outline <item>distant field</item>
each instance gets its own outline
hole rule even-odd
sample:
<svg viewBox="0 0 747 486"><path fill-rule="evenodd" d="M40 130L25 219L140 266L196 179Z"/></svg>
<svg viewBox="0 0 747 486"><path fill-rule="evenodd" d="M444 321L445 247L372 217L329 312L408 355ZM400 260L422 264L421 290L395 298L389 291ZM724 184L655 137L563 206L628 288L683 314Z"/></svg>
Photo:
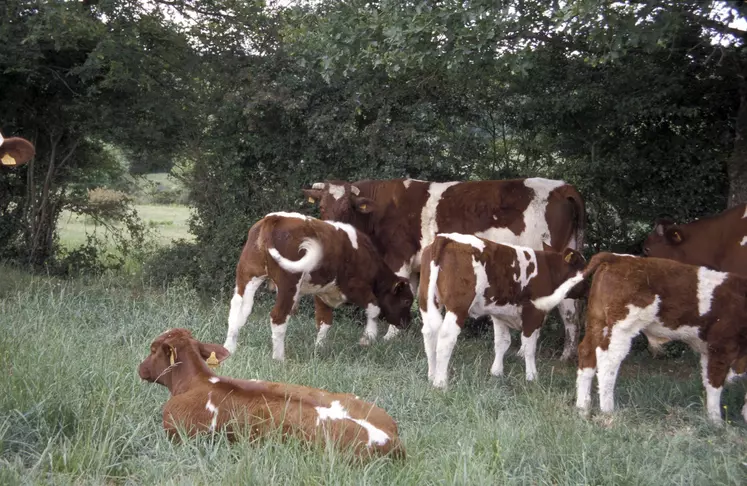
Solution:
<svg viewBox="0 0 747 486"><path fill-rule="evenodd" d="M161 409L169 394L162 386L142 382L135 371L155 336L170 327L188 327L201 340L223 343L230 296L203 303L190 290L176 286L162 291L127 285L115 277L64 281L28 275L0 266L0 313L3 322L0 342L0 484L29 484L370 485L635 484L747 484L747 430L739 414L745 390L743 383L725 390L724 403L729 424L721 430L710 425L703 409L704 394L695 357L691 352L678 359L652 359L644 350L624 361L616 393L617 413L612 419L596 413L589 421L579 417L574 407L576 366L555 360L561 350L542 344L538 353L539 381L525 383L523 359L516 357L516 335L506 363L506 376L499 379L489 375L493 347L490 338L460 338L452 360L450 390L434 390L426 380L426 362L418 323L398 340L362 348L356 343L362 328L347 309L338 309L327 347L315 353L313 347L315 332L309 298L303 299L299 314L289 321L285 364L270 360L269 300L263 297L240 336L238 351L219 368L220 375L291 382L354 393L383 407L398 421L408 458L400 464L383 459L361 466L344 463L335 451L305 450L295 442L240 442L230 447L221 436L173 444L166 439L161 428Z"/></svg>
<svg viewBox="0 0 747 486"><path fill-rule="evenodd" d="M175 240L182 238L191 241L194 237L188 231L188 221L190 214L190 210L187 206L169 205L134 205L135 209L148 226L156 232L156 240L159 244L166 245ZM86 234L94 231L94 226L92 222L86 220L83 216L66 211L61 214L59 222L59 230L61 245L67 248L73 248L86 242Z"/></svg>

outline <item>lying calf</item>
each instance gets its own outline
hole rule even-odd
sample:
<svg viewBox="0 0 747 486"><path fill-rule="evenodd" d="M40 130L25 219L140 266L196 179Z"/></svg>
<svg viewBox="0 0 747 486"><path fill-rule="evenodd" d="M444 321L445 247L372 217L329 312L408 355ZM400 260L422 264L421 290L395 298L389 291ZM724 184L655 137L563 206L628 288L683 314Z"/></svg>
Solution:
<svg viewBox="0 0 747 486"><path fill-rule="evenodd" d="M583 256L575 250L567 249L562 254L552 251L535 251L527 248L495 243L475 236L451 233L437 235L433 243L424 250L422 257L422 274L418 299L423 322L424 345L428 363L428 378L435 387L445 388L447 384L447 369L452 352L467 317L491 316L495 334L495 359L490 372L497 376L503 374L503 357L510 344L509 327L522 331L522 344L520 352L525 358L527 381L536 378L535 351L540 328L548 311L560 303L572 287L582 280L580 276L573 282L564 283L569 277L580 274L585 262ZM561 297L550 296L556 289ZM447 311L444 318L441 313L443 307Z"/></svg>
<svg viewBox="0 0 747 486"><path fill-rule="evenodd" d="M239 429L253 438L261 437L278 430L285 436L294 436L307 442L330 441L342 450L351 450L358 458L391 453L396 457L404 457L405 453L398 436L398 425L384 410L351 394L331 393L324 390L295 385L254 380L242 380L215 376L206 362L213 352L216 364L228 357L230 353L220 345L198 342L187 329L172 329L158 336L150 346L151 354L138 366L141 379L167 386L171 395L163 410L163 427L171 438L177 437L177 427L183 427L190 437L202 432L225 431L233 441Z"/></svg>
<svg viewBox="0 0 747 486"><path fill-rule="evenodd" d="M728 374L733 371L741 375L747 368L747 278L664 259L600 253L594 256L584 272L584 277L593 276L588 298L586 334L579 348L579 366L577 378L577 407L587 414L590 408L592 381L596 370L602 412L612 412L614 408L614 387L620 365L630 350L632 339L642 331L652 345L657 347L670 340L684 341L701 354L702 378L706 393L708 416L713 422L721 423L720 395ZM741 411L747 421L747 404Z"/></svg>
<svg viewBox="0 0 747 486"><path fill-rule="evenodd" d="M301 295L311 294L315 296L315 315L318 332L316 344L322 344L332 323L332 309L348 301L366 310L367 324L360 344L365 345L375 341L378 331L377 317L382 313L388 322L400 328L408 327L413 296L406 279L398 277L384 262L367 236L346 224L329 221L323 221L296 213L271 213L251 227L236 270L236 288L231 303L227 336L224 346L233 353L236 349L239 330L245 323L252 310L255 292L268 277L277 289L276 301L270 315L272 328L273 358L284 361L284 342L288 316L294 312Z"/></svg>
<svg viewBox="0 0 747 486"><path fill-rule="evenodd" d="M17 166L25 164L35 155L35 149L32 143L23 138L18 137L4 138L0 133L0 165L7 166Z"/></svg>

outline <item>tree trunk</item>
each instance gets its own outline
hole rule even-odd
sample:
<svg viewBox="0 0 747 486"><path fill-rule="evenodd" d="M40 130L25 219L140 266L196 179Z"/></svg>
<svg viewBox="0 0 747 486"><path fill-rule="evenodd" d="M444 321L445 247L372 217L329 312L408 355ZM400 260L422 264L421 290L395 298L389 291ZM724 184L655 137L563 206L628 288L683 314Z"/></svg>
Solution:
<svg viewBox="0 0 747 486"><path fill-rule="evenodd" d="M741 75L739 91L740 98L738 111L735 126L735 133L733 153L727 162L727 170L729 181L728 207L732 207L747 202L747 79Z"/></svg>

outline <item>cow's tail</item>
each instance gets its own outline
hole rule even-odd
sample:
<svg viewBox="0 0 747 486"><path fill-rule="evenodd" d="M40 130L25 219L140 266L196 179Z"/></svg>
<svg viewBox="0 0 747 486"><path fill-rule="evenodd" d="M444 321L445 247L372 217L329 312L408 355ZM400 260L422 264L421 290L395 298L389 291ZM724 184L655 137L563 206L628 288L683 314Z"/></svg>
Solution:
<svg viewBox="0 0 747 486"><path fill-rule="evenodd" d="M266 249L271 257L275 260L282 269L291 273L308 273L318 268L323 256L323 248L319 239L311 237L307 237L302 240L299 246L299 251L303 250L305 254L298 260L291 260L281 255L279 251L275 248L272 240L273 228L280 218L277 216L265 217L258 239L259 246Z"/></svg>
<svg viewBox="0 0 747 486"><path fill-rule="evenodd" d="M550 295L533 300L532 302L537 309L547 312L559 304L575 286L593 275L598 269L603 264L617 261L620 257L611 253L604 252L595 255L590 261L583 271L578 273L564 282Z"/></svg>

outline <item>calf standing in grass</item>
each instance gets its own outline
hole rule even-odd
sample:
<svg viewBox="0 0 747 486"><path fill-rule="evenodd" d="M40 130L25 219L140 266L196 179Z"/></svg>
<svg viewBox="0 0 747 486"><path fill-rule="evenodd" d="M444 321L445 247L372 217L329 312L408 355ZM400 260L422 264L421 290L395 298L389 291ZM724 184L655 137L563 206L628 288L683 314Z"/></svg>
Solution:
<svg viewBox="0 0 747 486"><path fill-rule="evenodd" d="M503 357L510 344L509 328L522 330L522 344L520 352L525 358L527 381L536 378L535 351L540 328L548 312L567 295L576 298L569 290L582 280L580 273L585 263L582 255L573 249L567 249L562 253L551 251L535 251L528 248L495 243L475 236L451 233L437 235L433 243L424 249L422 260L422 276L418 299L423 322L424 345L428 361L428 378L435 387L446 388L448 365L454 346L468 316L477 317L489 315L493 321L495 337L495 359L490 372L497 376L503 375ZM576 276L575 280L567 281L571 276ZM442 306L447 313L442 317Z"/></svg>
<svg viewBox="0 0 747 486"><path fill-rule="evenodd" d="M35 151L33 144L24 138L16 137L4 138L0 133L0 165L12 167L25 164L33 158Z"/></svg>
<svg viewBox="0 0 747 486"><path fill-rule="evenodd" d="M584 277L593 276L588 299L586 333L579 349L579 365L577 379L577 407L587 414L590 408L592 381L596 370L602 412L612 412L614 408L614 386L621 363L630 350L632 339L642 331L652 345L657 347L670 340L684 341L701 355L702 378L705 389L708 415L714 423L721 423L720 396L729 372L744 373L747 368L747 278L665 259L601 253L593 257L584 272ZM741 411L747 421L747 405Z"/></svg>
<svg viewBox="0 0 747 486"><path fill-rule="evenodd" d="M187 329L172 329L158 336L151 345L150 354L140 365L138 370L141 379L165 385L172 395L163 408L163 426L169 436L175 439L179 427L183 427L189 437L206 432L225 431L232 441L240 430L253 438L262 437L279 430L283 437L294 436L305 441L314 442L323 440L331 442L342 450L349 450L360 458L391 453L398 457L404 457L404 450L399 439L397 424L384 410L351 394L331 393L324 390L295 385L254 380L242 380L216 376L205 362L212 357L220 362L231 354L221 345L198 342Z"/></svg>
<svg viewBox="0 0 747 486"><path fill-rule="evenodd" d="M332 309L348 301L365 309L368 321L360 344L365 345L375 341L378 331L377 318L381 313L390 324L403 328L409 325L413 296L406 279L397 276L384 262L367 236L346 224L330 221L323 221L296 213L271 213L251 227L237 267L235 293L231 302L228 333L224 346L232 352L236 349L238 334L251 312L255 292L268 277L277 289L277 297L271 315L273 358L284 361L284 342L288 316L295 311L300 295L314 294L316 323L318 331L316 345L322 344L332 323Z"/></svg>

